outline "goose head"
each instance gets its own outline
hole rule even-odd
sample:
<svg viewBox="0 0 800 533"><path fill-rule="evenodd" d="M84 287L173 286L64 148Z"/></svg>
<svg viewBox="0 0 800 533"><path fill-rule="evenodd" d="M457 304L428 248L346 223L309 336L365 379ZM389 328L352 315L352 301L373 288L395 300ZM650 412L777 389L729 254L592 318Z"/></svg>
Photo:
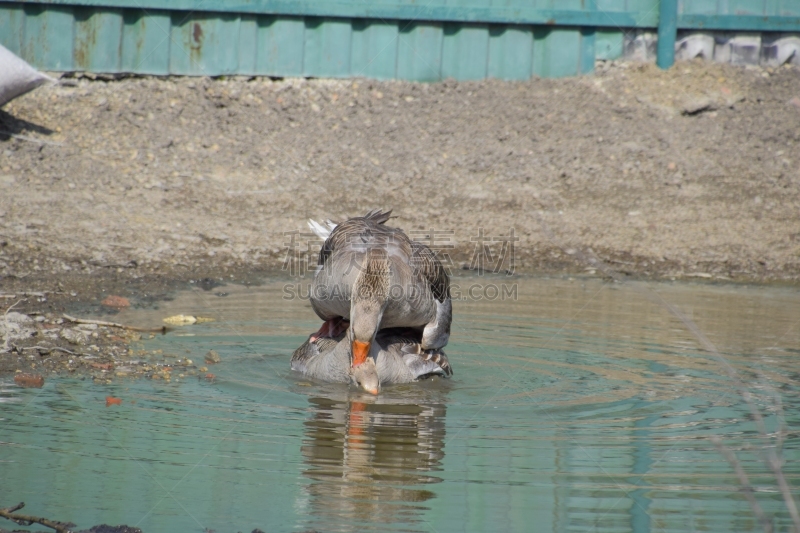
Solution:
<svg viewBox="0 0 800 533"><path fill-rule="evenodd" d="M365 264L355 281L351 298L350 321L351 343L351 375L359 386L366 391L376 395L379 391L380 383L374 359L370 354L388 301L389 283L389 265L384 254L368 253Z"/></svg>

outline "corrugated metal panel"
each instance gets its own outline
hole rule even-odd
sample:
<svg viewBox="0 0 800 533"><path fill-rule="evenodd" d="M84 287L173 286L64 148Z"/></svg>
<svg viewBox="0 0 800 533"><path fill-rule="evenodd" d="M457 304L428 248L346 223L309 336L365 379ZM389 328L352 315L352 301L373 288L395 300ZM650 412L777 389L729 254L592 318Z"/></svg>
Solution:
<svg viewBox="0 0 800 533"><path fill-rule="evenodd" d="M237 45L238 55L238 67L237 74L250 75L254 75L258 73L256 69L258 46L258 17L254 15L241 15L240 20L238 41Z"/></svg>
<svg viewBox="0 0 800 533"><path fill-rule="evenodd" d="M561 77L575 75L580 73L580 45L581 35L579 30L571 29L543 29L534 31L534 59L533 66L534 74L543 77Z"/></svg>
<svg viewBox="0 0 800 533"><path fill-rule="evenodd" d="M377 79L392 79L397 75L398 37L399 30L398 25L386 22L360 20L354 22L351 47L351 75L358 77L365 77Z"/></svg>
<svg viewBox="0 0 800 533"><path fill-rule="evenodd" d="M123 20L123 31L120 68L121 72L133 72L147 74L164 75L170 73L169 64L171 21L169 13L165 12L147 12L143 10L129 10L124 13Z"/></svg>
<svg viewBox="0 0 800 533"><path fill-rule="evenodd" d="M302 18L296 17L259 17L258 24L256 59L256 73L264 75L277 76L303 76L303 65L305 24Z"/></svg>
<svg viewBox="0 0 800 533"><path fill-rule="evenodd" d="M521 80L528 79L532 76L533 42L533 30L529 27L509 27L497 26L490 29L489 36L489 52L487 73L488 77L507 80L516 79Z"/></svg>
<svg viewBox="0 0 800 533"><path fill-rule="evenodd" d="M756 3L751 0L720 0L720 9L719 14L748 15L760 15L764 14L764 1Z"/></svg>
<svg viewBox="0 0 800 533"><path fill-rule="evenodd" d="M100 6L112 8L126 8L184 11L208 11L237 13L333 17L353 19L360 18L383 20L417 20L447 22L467 22L520 24L583 25L616 27L653 26L657 25L657 10L658 0L635 0L649 5L647 9L610 9L608 14L601 14L592 9L591 0L427 0L423 2L416 0L241 0L235 2L220 0L213 1L193 0L23 0L27 3L40 3L50 5L77 5ZM623 5L634 0L609 0L616 5Z"/></svg>
<svg viewBox="0 0 800 533"><path fill-rule="evenodd" d="M624 33L620 31L609 31L597 30L595 36L595 53L596 59L607 60L612 60L621 57L623 53L624 37Z"/></svg>
<svg viewBox="0 0 800 533"><path fill-rule="evenodd" d="M487 71L489 47L489 28L485 25L467 25L455 23L447 23L443 29L442 58L442 77L463 80L472 80L487 78Z"/></svg>
<svg viewBox="0 0 800 533"><path fill-rule="evenodd" d="M579 73L584 74L588 74L593 72L596 58L596 30L593 28L581 28L580 54Z"/></svg>
<svg viewBox="0 0 800 533"><path fill-rule="evenodd" d="M72 8L66 7L54 7L35 5L26 5L24 9L23 38L20 52L22 57L37 67L49 70L74 70L73 56L74 32L74 25L75 21Z"/></svg>
<svg viewBox="0 0 800 533"><path fill-rule="evenodd" d="M487 78L527 79L534 75L546 77L566 76L592 72L595 58L612 59L621 56L625 29L655 27L658 17L659 0L432 0L421 3L417 0L244 0L233 2L189 0L63 0L17 2L0 1L0 43L38 67L47 70L202 75L236 74L286 76L399 78L420 81L434 81L449 77L462 80ZM743 24L756 29L800 30L800 0L683 0L679 2L678 28L731 29ZM509 19L517 24L493 23Z"/></svg>
<svg viewBox="0 0 800 533"><path fill-rule="evenodd" d="M74 15L75 19L74 30L75 34L73 51L74 67L80 70L99 72L116 72L120 70L121 64L121 51L123 27L123 18L121 10L101 10L91 7L75 8Z"/></svg>
<svg viewBox="0 0 800 533"><path fill-rule="evenodd" d="M238 46L240 17L226 13L207 13L193 12L188 14L176 12L172 14L170 57L170 71L175 74L192 75L219 75L234 74L238 72L239 51Z"/></svg>
<svg viewBox="0 0 800 533"><path fill-rule="evenodd" d="M345 77L350 75L350 66L352 34L352 22L342 19L322 19L310 18L306 20L304 46L305 50L303 71L306 76L319 77Z"/></svg>
<svg viewBox="0 0 800 533"><path fill-rule="evenodd" d="M679 13L688 14L713 15L718 13L718 0L684 0L679 3Z"/></svg>
<svg viewBox="0 0 800 533"><path fill-rule="evenodd" d="M401 23L399 34L396 77L402 79L418 81L435 81L441 79L441 54L443 39L443 29L441 24L435 23Z"/></svg>
<svg viewBox="0 0 800 533"><path fill-rule="evenodd" d="M794 16L800 16L800 3L796 0L779 0L778 5L779 16L785 16L783 17Z"/></svg>
<svg viewBox="0 0 800 533"><path fill-rule="evenodd" d="M17 55L21 55L23 28L25 21L25 16L22 7L13 5L5 6L0 5L0 42L9 50Z"/></svg>

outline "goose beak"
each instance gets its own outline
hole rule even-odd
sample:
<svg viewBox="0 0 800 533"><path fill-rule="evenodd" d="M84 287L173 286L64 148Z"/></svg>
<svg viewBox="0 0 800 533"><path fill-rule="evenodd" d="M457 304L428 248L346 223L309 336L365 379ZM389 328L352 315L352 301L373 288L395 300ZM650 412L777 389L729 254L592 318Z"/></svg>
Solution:
<svg viewBox="0 0 800 533"><path fill-rule="evenodd" d="M352 364L354 376L358 384L362 389L371 394L378 395L380 382L378 377L375 362L369 358L371 343L354 340L352 344L353 356L353 360Z"/></svg>
<svg viewBox="0 0 800 533"><path fill-rule="evenodd" d="M353 355L352 366L355 367L359 366L365 362L368 358L370 350L371 343L354 340L352 344L352 351Z"/></svg>

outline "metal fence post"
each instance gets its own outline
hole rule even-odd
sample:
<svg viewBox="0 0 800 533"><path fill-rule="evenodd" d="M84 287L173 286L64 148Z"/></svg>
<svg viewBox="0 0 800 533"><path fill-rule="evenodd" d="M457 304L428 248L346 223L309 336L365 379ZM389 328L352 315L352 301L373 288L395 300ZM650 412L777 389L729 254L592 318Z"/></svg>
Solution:
<svg viewBox="0 0 800 533"><path fill-rule="evenodd" d="M672 66L674 62L676 36L677 34L677 18L678 0L660 0L657 51L657 64L661 69L666 69Z"/></svg>

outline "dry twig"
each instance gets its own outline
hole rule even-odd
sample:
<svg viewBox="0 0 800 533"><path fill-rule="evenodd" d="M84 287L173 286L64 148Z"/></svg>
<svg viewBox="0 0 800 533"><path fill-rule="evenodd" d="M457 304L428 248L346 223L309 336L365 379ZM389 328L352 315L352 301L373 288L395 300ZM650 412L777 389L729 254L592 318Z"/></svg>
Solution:
<svg viewBox="0 0 800 533"><path fill-rule="evenodd" d="M56 346L52 346L52 347L36 345L37 346L25 347L17 347L17 351L26 350L39 350L40 352L49 353L53 351L60 351L72 355L76 356L80 356L85 355L80 353L71 351L62 347Z"/></svg>
<svg viewBox="0 0 800 533"><path fill-rule="evenodd" d="M16 523L20 525L27 526L37 523L53 529L58 533L71 533L71 529L75 524L56 521L34 516L15 513L17 510L21 509L25 506L24 501L12 507L4 509L0 509L0 516Z"/></svg>
<svg viewBox="0 0 800 533"><path fill-rule="evenodd" d="M6 135L13 138L30 142L32 142L46 145L61 146L64 144L60 142L49 141L13 133L6 131L0 131L0 135Z"/></svg>
<svg viewBox="0 0 800 533"><path fill-rule="evenodd" d="M154 328L143 328L125 325L117 323L105 321L75 318L67 314L63 315L64 319L68 320L74 323L83 324L89 324L101 326L118 328L137 332L160 333L166 333L167 329L165 326Z"/></svg>

